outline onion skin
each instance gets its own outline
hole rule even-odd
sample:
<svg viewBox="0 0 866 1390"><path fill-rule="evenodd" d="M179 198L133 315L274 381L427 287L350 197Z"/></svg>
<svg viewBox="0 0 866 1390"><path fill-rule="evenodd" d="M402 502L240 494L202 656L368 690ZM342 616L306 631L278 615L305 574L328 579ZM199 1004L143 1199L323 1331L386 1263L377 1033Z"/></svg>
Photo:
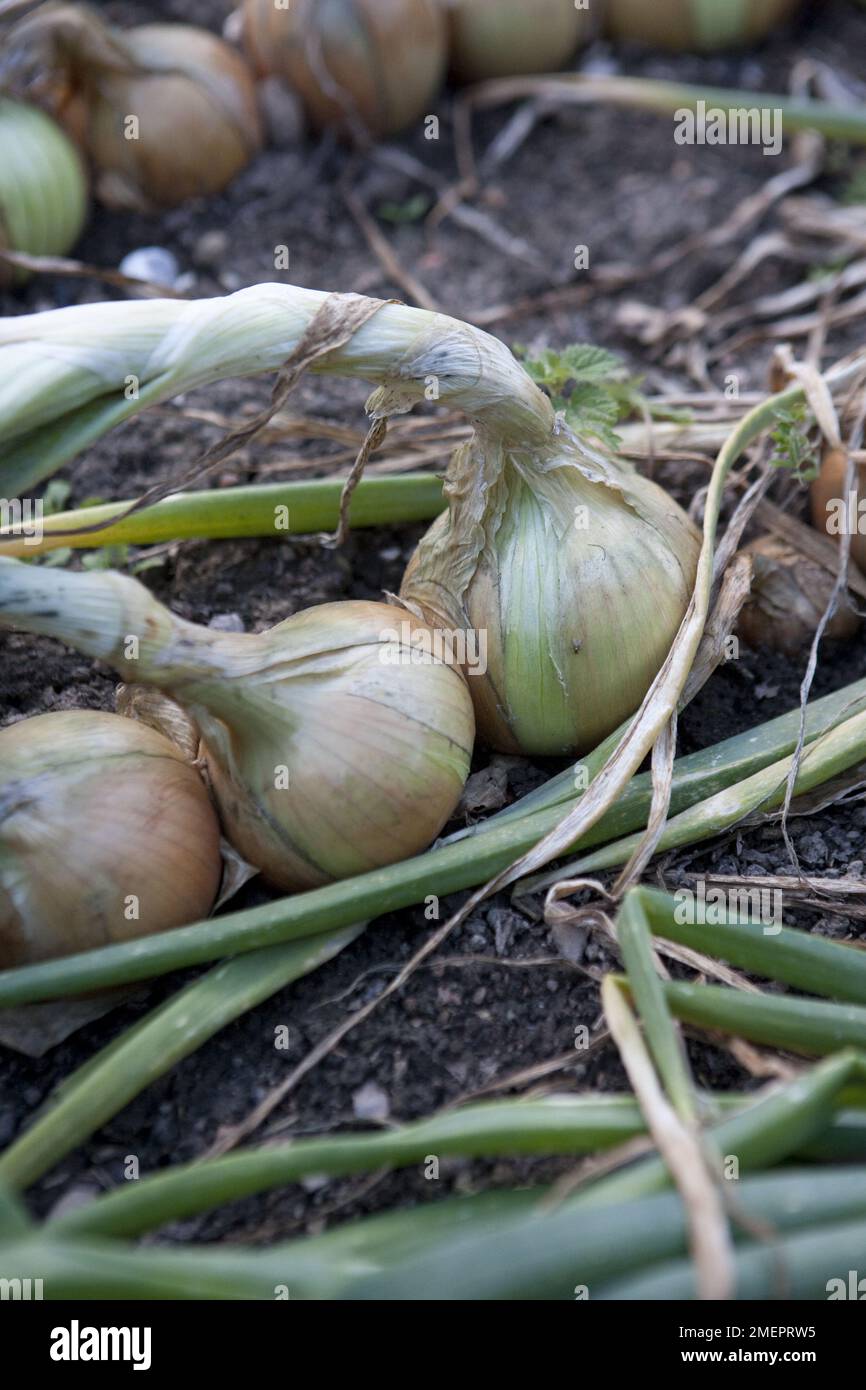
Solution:
<svg viewBox="0 0 866 1390"><path fill-rule="evenodd" d="M311 122L318 128L352 126L351 115L376 137L397 133L428 112L443 80L447 59L447 27L439 0L292 0L287 9L276 9L272 0L245 0L243 11L244 46L259 76L280 76L301 96ZM324 90L329 81L342 96Z"/></svg>
<svg viewBox="0 0 866 1390"><path fill-rule="evenodd" d="M819 475L811 484L810 495L812 521L816 529L824 531L838 541L839 536L831 530L831 516L837 511L839 502L846 503L847 452L839 449L828 449L824 455ZM858 528L852 534L850 540L850 557L861 571L866 575L866 466L860 464L855 469L854 475ZM847 518L849 509L846 505L843 513Z"/></svg>
<svg viewBox="0 0 866 1390"><path fill-rule="evenodd" d="M406 622L415 633L424 627L404 611L378 603L346 602L319 606L296 615L262 637L272 655L265 658L265 668L290 637L295 654L286 656L288 710L292 708L291 677L307 671L316 696L297 717L297 734L282 743L258 737L255 701L236 707L231 694L209 689L200 702L192 685L173 691L187 706L201 729L209 774L230 842L274 885L288 890L309 888L408 858L424 849L436 838L457 804L469 771L474 730L471 700L461 673L448 665L387 665L382 662L383 633ZM275 762L283 760L289 771L289 788L274 789ZM327 679L318 670L324 661L331 670Z"/></svg>
<svg viewBox="0 0 866 1390"><path fill-rule="evenodd" d="M133 578L110 572L77 574L0 559L0 623L58 636L83 652L107 661L127 682L153 686L170 694L195 723L227 840L275 886L288 890L309 888L399 861L427 847L455 809L469 771L474 731L472 704L462 673L446 652L441 659L414 661L416 638L431 635L403 609L379 603L343 601L311 608L260 634L227 634L178 619ZM129 656L129 637L137 639L137 654Z"/></svg>
<svg viewBox="0 0 866 1390"><path fill-rule="evenodd" d="M66 135L50 117L36 107L0 98L0 247L37 256L65 255L72 247L83 229L88 210L87 178L80 156ZM23 275L0 263L0 285L23 279Z"/></svg>
<svg viewBox="0 0 866 1390"><path fill-rule="evenodd" d="M457 80L468 82L558 70L568 63L581 43L590 36L594 24L590 11L575 9L574 0L450 0L448 7L450 22L451 69Z"/></svg>
<svg viewBox="0 0 866 1390"><path fill-rule="evenodd" d="M699 543L696 530L678 506L660 487L610 460L596 459L588 467L566 441L548 448L506 450L479 431L477 441L453 457L446 482L450 510L435 520L407 566L400 596L432 625L473 629L487 644L487 671L467 676L479 737L497 751L537 756L588 751L638 707L664 659L685 612L693 587ZM577 508L586 509L587 529L576 528Z"/></svg>
<svg viewBox="0 0 866 1390"><path fill-rule="evenodd" d="M125 37L130 56L145 69L174 66L185 75L107 76L100 84L100 98L91 102L86 144L97 167L102 171L101 196L115 205L172 207L191 198L219 193L261 148L262 133L253 79L241 56L219 37L189 25L147 25L130 31ZM140 115L141 137L138 141L123 138L123 117L130 112Z"/></svg>
<svg viewBox="0 0 866 1390"><path fill-rule="evenodd" d="M129 718L91 711L69 711L36 716L0 730L0 965L4 968L62 956L176 927L206 917L214 904L221 877L220 834L217 817L199 773L165 737ZM130 897L138 898L138 918L128 919Z"/></svg>
<svg viewBox="0 0 866 1390"><path fill-rule="evenodd" d="M773 28L786 22L800 6L802 0L607 0L604 8L606 31L610 37L676 51L714 51L753 43L765 37Z"/></svg>
<svg viewBox="0 0 866 1390"><path fill-rule="evenodd" d="M242 55L220 38L206 30L182 24L152 24L121 32L108 26L88 7L61 4L36 11L13 27L7 44L18 68L37 72L30 85L96 167L98 196L109 205L145 211L172 207L188 199L220 192L262 147L262 130L254 78ZM137 120L137 134L128 121Z"/></svg>
<svg viewBox="0 0 866 1390"><path fill-rule="evenodd" d="M770 535L761 537L744 548L753 561L752 591L738 619L738 631L747 644L757 651L766 647L794 657L811 643L830 598L834 585L833 575L782 540ZM825 631L827 636L838 639L851 638L860 626L860 618L842 600Z"/></svg>

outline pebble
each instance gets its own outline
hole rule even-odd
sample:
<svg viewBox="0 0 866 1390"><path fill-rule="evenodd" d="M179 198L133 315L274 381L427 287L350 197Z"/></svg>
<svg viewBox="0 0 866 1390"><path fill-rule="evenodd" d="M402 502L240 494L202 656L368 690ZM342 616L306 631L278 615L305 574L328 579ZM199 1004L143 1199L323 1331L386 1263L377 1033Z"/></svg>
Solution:
<svg viewBox="0 0 866 1390"><path fill-rule="evenodd" d="M360 1120L383 1122L387 1119L390 1111L390 1099L384 1090L374 1082L368 1082L353 1094L352 1101L354 1116Z"/></svg>
<svg viewBox="0 0 866 1390"><path fill-rule="evenodd" d="M162 285L170 288L175 286L180 270L178 261L171 251L159 246L148 246L135 249L123 258L118 268L120 272L129 278Z"/></svg>
<svg viewBox="0 0 866 1390"><path fill-rule="evenodd" d="M226 613L218 613L212 616L208 623L208 627L213 630L234 633L244 633L245 625L241 616L233 611Z"/></svg>
<svg viewBox="0 0 866 1390"><path fill-rule="evenodd" d="M70 1213L90 1204L98 1194L99 1190L95 1185L76 1184L65 1190L49 1211L48 1218L52 1220Z"/></svg>

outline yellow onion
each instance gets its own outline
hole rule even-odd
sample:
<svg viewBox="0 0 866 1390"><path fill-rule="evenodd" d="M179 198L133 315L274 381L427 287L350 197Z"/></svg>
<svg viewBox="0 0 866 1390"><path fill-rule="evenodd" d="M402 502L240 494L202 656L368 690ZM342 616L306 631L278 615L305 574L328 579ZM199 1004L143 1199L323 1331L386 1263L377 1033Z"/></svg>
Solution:
<svg viewBox="0 0 866 1390"><path fill-rule="evenodd" d="M456 77L465 82L556 70L568 63L580 43L590 36L593 21L589 9L577 9L573 0L445 0L450 13L451 67Z"/></svg>
<svg viewBox="0 0 866 1390"><path fill-rule="evenodd" d="M244 46L260 76L282 77L300 95L315 126L361 124L374 135L394 134L428 112L442 82L447 58L446 22L438 0L295 0L277 7L273 0L245 0L243 11Z"/></svg>
<svg viewBox="0 0 866 1390"><path fill-rule="evenodd" d="M40 256L62 255L69 251L79 236L86 219L88 203L86 176L80 157L66 135L50 117L34 106L0 98L0 248ZM20 277L0 260L0 285Z"/></svg>
<svg viewBox="0 0 866 1390"><path fill-rule="evenodd" d="M814 526L837 539L846 529L850 534L850 557L862 572L866 575L866 465L861 463L855 467L853 495L846 496L847 454L843 449L827 449L824 455L818 477L812 482L810 492L812 518Z"/></svg>
<svg viewBox="0 0 866 1390"><path fill-rule="evenodd" d="M537 756L587 751L638 707L665 657L688 604L696 570L698 539L694 526L665 491L625 466L581 446L564 432L551 443L507 440L487 426L453 456L446 481L449 509L436 520L418 546L404 577L400 597L435 626L473 629L480 658L469 678L479 736L494 749Z"/></svg>
<svg viewBox="0 0 866 1390"><path fill-rule="evenodd" d="M170 741L150 728L118 715L89 711L69 711L36 716L0 730L0 968L61 956L179 926L206 917L215 900L221 877L220 835L216 814L199 773Z"/></svg>
<svg viewBox="0 0 866 1390"><path fill-rule="evenodd" d="M98 172L97 190L110 205L143 209L173 206L189 198L221 191L261 147L261 127L254 80L242 56L223 40L205 30L181 24L151 24L123 32L108 26L87 6L50 5L21 20L10 33L5 48L5 67L47 105L86 152Z"/></svg>
<svg viewBox="0 0 866 1390"><path fill-rule="evenodd" d="M340 602L306 610L262 634L230 634L203 628L175 617L133 579L112 573L72 574L0 560L0 623L18 622L32 630L60 636L78 649L108 661L125 679L165 689L199 726L208 771L227 838L272 883L284 889L306 888L398 861L424 848L438 833L456 805L468 773L474 731L471 701L463 678L447 650L438 651L432 634L401 609L370 602Z"/></svg>
<svg viewBox="0 0 866 1390"><path fill-rule="evenodd" d="M712 51L752 43L764 37L775 27L782 24L799 8L801 0L606 0L604 11L607 32L611 37L674 50Z"/></svg>
<svg viewBox="0 0 866 1390"><path fill-rule="evenodd" d="M752 558L753 574L751 593L738 619L738 632L749 645L758 650L766 647L794 656L811 643L831 596L835 577L826 569L777 537L766 534L744 548ZM842 600L826 629L826 636L842 639L853 636L860 624L859 616Z"/></svg>

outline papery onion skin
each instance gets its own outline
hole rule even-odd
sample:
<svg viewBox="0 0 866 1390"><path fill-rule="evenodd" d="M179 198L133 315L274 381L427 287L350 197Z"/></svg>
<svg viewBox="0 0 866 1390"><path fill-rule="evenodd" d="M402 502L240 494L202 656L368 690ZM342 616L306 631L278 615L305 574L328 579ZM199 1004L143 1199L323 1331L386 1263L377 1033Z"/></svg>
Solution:
<svg viewBox="0 0 866 1390"><path fill-rule="evenodd" d="M253 78L241 55L215 35L190 25L144 25L123 35L132 60L151 71L139 76L105 75L100 84L100 97L90 104L86 145L97 167L102 171L101 196L116 205L171 207L191 198L221 192L261 148L262 132ZM128 113L139 115L140 139L125 139L123 122ZM156 71L160 67L178 69L166 75Z"/></svg>
<svg viewBox="0 0 866 1390"><path fill-rule="evenodd" d="M172 207L187 199L220 192L262 147L262 129L254 77L240 52L207 30L183 24L152 24L123 31L106 24L96 11L86 6L59 4L38 9L15 24L6 39L6 60L14 83L38 94L38 99L61 123L95 166L97 194L109 205L144 211Z"/></svg>
<svg viewBox="0 0 866 1390"><path fill-rule="evenodd" d="M221 877L220 834L217 817L199 773L168 740L151 729L121 716L93 711L64 711L34 717L0 729L0 967L5 968L57 957L183 925L208 916L216 897Z"/></svg>
<svg viewBox="0 0 866 1390"><path fill-rule="evenodd" d="M372 135L396 134L427 113L441 86L447 62L447 25L439 0L293 0L288 8L277 9L272 0L244 0L244 46L259 75L280 77L299 93L314 126L346 128L359 120Z"/></svg>
<svg viewBox="0 0 866 1390"><path fill-rule="evenodd" d="M611 37L671 50L715 51L756 42L790 18L801 5L802 0L606 0L604 11L606 31Z"/></svg>
<svg viewBox="0 0 866 1390"><path fill-rule="evenodd" d="M451 67L456 79L467 82L551 71L561 68L569 62L580 43L591 36L593 21L590 11L576 8L573 0L451 0L448 5L450 32Z"/></svg>
<svg viewBox="0 0 866 1390"><path fill-rule="evenodd" d="M760 650L766 647L794 657L808 646L814 636L831 596L835 577L822 566L811 560L781 539L773 536L762 536L744 548L753 560L753 577L750 597L742 609L738 622L738 632L753 649ZM857 632L861 621L843 597L826 629L826 636L839 639L849 638Z"/></svg>
<svg viewBox="0 0 866 1390"><path fill-rule="evenodd" d="M68 137L49 116L33 106L0 97L0 247L37 256L62 256L71 249L83 229L88 210L87 178L80 156ZM0 284L7 284L24 277L0 261Z"/></svg>
<svg viewBox="0 0 866 1390"><path fill-rule="evenodd" d="M838 541L837 517L850 531L850 558L866 576L866 465L856 465L854 471L854 498L846 497L847 455L845 449L828 449L824 455L818 477L811 483L810 496L812 520L816 529L824 531Z"/></svg>
<svg viewBox="0 0 866 1390"><path fill-rule="evenodd" d="M201 729L212 782L230 842L275 885L287 889L309 888L408 858L431 843L454 810L468 775L474 731L471 701L462 676L453 666L428 662L392 664L384 660L387 634L406 625L415 633L425 630L408 613L382 604L349 601L309 609L262 635L266 663L276 660L290 635L297 654L285 660L287 710L293 711L298 729L283 742L258 741L255 724L260 716L254 700L237 713L231 728L212 716L219 707L219 692L206 692L209 709L196 700L192 684L174 693L189 706ZM312 697L301 715L297 690L310 668ZM275 787L275 764L288 768L288 787ZM332 671L327 685L315 668L324 661Z"/></svg>
<svg viewBox="0 0 866 1390"><path fill-rule="evenodd" d="M546 451L503 450L482 432L451 460L446 485L450 509L434 522L409 562L400 595L432 624L474 629L487 646L487 671L467 676L480 740L499 751L539 756L588 751L638 707L668 651L689 603L698 553L698 534L674 500L655 484L610 461L581 464L579 454L564 441Z"/></svg>
<svg viewBox="0 0 866 1390"><path fill-rule="evenodd" d="M262 634L232 634L199 627L174 616L137 581L111 572L75 574L0 559L0 622L54 635L111 664L127 682L153 685L168 692L196 723L227 840L275 886L288 890L308 888L399 861L427 847L454 810L468 774L474 733L472 703L462 673L446 651L440 659L428 630L398 606L356 601L327 604L302 612ZM135 656L129 656L130 636L139 644Z"/></svg>

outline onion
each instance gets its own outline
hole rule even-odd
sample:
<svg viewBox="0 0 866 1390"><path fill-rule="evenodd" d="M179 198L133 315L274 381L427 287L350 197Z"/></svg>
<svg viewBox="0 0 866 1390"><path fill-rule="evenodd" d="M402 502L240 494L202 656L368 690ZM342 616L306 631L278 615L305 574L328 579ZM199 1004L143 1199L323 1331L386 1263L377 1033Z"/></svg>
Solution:
<svg viewBox="0 0 866 1390"><path fill-rule="evenodd" d="M220 835L217 818L200 775L171 742L151 729L117 715L85 710L38 715L0 730L0 966L7 967L55 957L172 928L205 917L214 903L221 876Z"/></svg>
<svg viewBox="0 0 866 1390"><path fill-rule="evenodd" d="M261 130L254 80L242 56L221 39L205 30L181 24L153 24L122 32L107 26L92 10L59 3L22 19L11 31L4 52L9 71L29 74L30 89L38 94L91 158L98 173L97 190L109 205L146 210L155 207L170 207L190 198L222 190L261 147Z"/></svg>
<svg viewBox="0 0 866 1390"><path fill-rule="evenodd" d="M590 11L576 8L573 0L444 0L450 11L451 65L455 76L464 81L473 81L556 70L568 63L581 41L588 37L592 26Z"/></svg>
<svg viewBox="0 0 866 1390"><path fill-rule="evenodd" d="M29 629L61 636L78 649L108 661L127 680L166 689L199 726L205 759L227 838L273 884L284 889L306 888L388 864L417 853L436 836L456 805L468 773L474 729L471 702L464 679L445 651L440 657L431 634L401 609L370 602L331 603L304 611L262 634L231 634L198 627L173 616L136 581L114 573L71 574L0 559L0 622L20 622ZM139 654L129 656L131 637Z"/></svg>
<svg viewBox="0 0 866 1390"><path fill-rule="evenodd" d="M88 203L86 177L79 155L65 134L50 117L35 107L0 98L0 248L37 256L66 254L77 240L86 219ZM0 285L21 277L0 261Z"/></svg>
<svg viewBox="0 0 866 1390"><path fill-rule="evenodd" d="M616 39L634 41L667 49L711 51L754 42L766 36L774 27L783 23L798 9L802 0L606 0L604 11L608 35Z"/></svg>
<svg viewBox="0 0 866 1390"><path fill-rule="evenodd" d="M275 7L274 0L244 0L244 46L260 76L280 76L299 93L315 126L363 124L374 135L394 134L428 112L443 80L447 55L446 22L438 0L292 0L288 6Z"/></svg>
<svg viewBox="0 0 866 1390"><path fill-rule="evenodd" d="M823 567L780 539L766 534L744 548L754 561L751 593L739 616L738 630L748 645L758 650L767 647L794 656L811 642L830 599L835 577ZM841 603L826 629L826 635L841 639L853 636L858 629L860 621L856 613Z"/></svg>
<svg viewBox="0 0 866 1390"><path fill-rule="evenodd" d="M862 572L866 575L866 465L860 464L855 469L854 497L846 497L847 453L840 449L828 449L824 455L819 475L812 483L810 491L812 519L815 527L838 539L842 527L850 530L850 557Z"/></svg>
<svg viewBox="0 0 866 1390"><path fill-rule="evenodd" d="M434 625L475 630L486 645L486 671L469 677L479 736L496 750L542 756L588 750L638 707L666 655L689 603L698 554L698 534L679 507L661 488L613 460L591 454L563 435L546 444L502 440L489 425L452 458L445 483L450 505L423 537L405 573L400 597Z"/></svg>

